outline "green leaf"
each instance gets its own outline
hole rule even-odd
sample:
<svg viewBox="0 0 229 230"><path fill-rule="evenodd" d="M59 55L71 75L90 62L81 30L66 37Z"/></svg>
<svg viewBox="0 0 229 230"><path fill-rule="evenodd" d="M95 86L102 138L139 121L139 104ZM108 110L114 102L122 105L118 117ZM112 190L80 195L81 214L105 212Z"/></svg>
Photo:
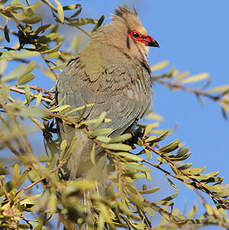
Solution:
<svg viewBox="0 0 229 230"><path fill-rule="evenodd" d="M33 205L38 203L39 201L40 196L41 198L41 194L37 194L35 195L31 195L20 201L21 206L22 205L26 205L31 204Z"/></svg>
<svg viewBox="0 0 229 230"><path fill-rule="evenodd" d="M169 183L173 189L177 191L178 189L170 178L166 175L166 177Z"/></svg>
<svg viewBox="0 0 229 230"><path fill-rule="evenodd" d="M54 213L55 213L57 206L57 200L56 193L54 192L52 192L49 196L48 204L49 208L49 212Z"/></svg>
<svg viewBox="0 0 229 230"><path fill-rule="evenodd" d="M8 85L3 84L0 89L0 96L1 100L4 100L2 101L0 102L2 103L7 101L10 95L10 86Z"/></svg>
<svg viewBox="0 0 229 230"><path fill-rule="evenodd" d="M27 85L25 87L25 95L27 102L28 105L30 103L32 98L31 98L30 94L31 95L30 87Z"/></svg>
<svg viewBox="0 0 229 230"><path fill-rule="evenodd" d="M180 74L174 78L173 78L172 82L175 83L180 81L189 75L190 72L188 71L186 71Z"/></svg>
<svg viewBox="0 0 229 230"><path fill-rule="evenodd" d="M9 31L7 25L7 21L6 19L6 23L4 27L4 35L7 42L10 42Z"/></svg>
<svg viewBox="0 0 229 230"><path fill-rule="evenodd" d="M145 136L149 133L150 133L152 129L156 128L160 125L159 124L158 122L154 122L156 123L152 123L146 126L144 133L144 137Z"/></svg>
<svg viewBox="0 0 229 230"><path fill-rule="evenodd" d="M24 9L25 7L21 2L17 0L14 0L10 2L9 5L11 9L16 10L20 9Z"/></svg>
<svg viewBox="0 0 229 230"><path fill-rule="evenodd" d="M57 113L55 112L62 113L63 113L70 110L71 108L71 106L69 105L62 105L64 106L60 106L56 108L52 109L50 109L50 112Z"/></svg>
<svg viewBox="0 0 229 230"><path fill-rule="evenodd" d="M140 190L138 191L142 194L151 194L156 192L161 189L159 188L161 187L154 187L156 188L148 189Z"/></svg>
<svg viewBox="0 0 229 230"><path fill-rule="evenodd" d="M43 18L39 15L34 14L30 11L26 10L28 11L19 12L14 14L15 18L18 20L23 22L27 24L35 24L41 21L42 19Z"/></svg>
<svg viewBox="0 0 229 230"><path fill-rule="evenodd" d="M64 43L60 42L57 46L51 49L40 52L43 54L52 53L59 51L59 49L62 45Z"/></svg>
<svg viewBox="0 0 229 230"><path fill-rule="evenodd" d="M44 110L41 109L36 107L30 106L32 107L24 108L23 110L19 111L14 111L14 114L22 116L31 117L39 117L43 118L47 116L47 115Z"/></svg>
<svg viewBox="0 0 229 230"><path fill-rule="evenodd" d="M110 137L104 136L98 136L97 135L96 140L100 141L104 143L109 143L111 139Z"/></svg>
<svg viewBox="0 0 229 230"><path fill-rule="evenodd" d="M78 18L74 20L74 22L69 23L69 25L78 27L79 26L85 25L88 24L96 24L97 22L97 20L96 19L88 18Z"/></svg>
<svg viewBox="0 0 229 230"><path fill-rule="evenodd" d="M37 35L43 33L47 30L52 28L55 26L52 24L45 24L47 25L43 25L34 30L34 33Z"/></svg>
<svg viewBox="0 0 229 230"><path fill-rule="evenodd" d="M35 61L31 61L27 66L24 73L25 74L29 73L36 67L37 63Z"/></svg>
<svg viewBox="0 0 229 230"><path fill-rule="evenodd" d="M195 203L189 212L187 216L188 220L189 219L196 217L198 213L198 207L196 203Z"/></svg>
<svg viewBox="0 0 229 230"><path fill-rule="evenodd" d="M191 154L191 152L188 152L186 155L178 157L175 155L176 156L172 156L171 155L170 160L175 161L183 161L187 159L188 159Z"/></svg>
<svg viewBox="0 0 229 230"><path fill-rule="evenodd" d="M152 112L148 114L147 114L146 118L149 119L160 121L163 121L163 117L160 115Z"/></svg>
<svg viewBox="0 0 229 230"><path fill-rule="evenodd" d="M160 152L163 152L168 153L173 151L179 147L179 145L180 141L178 140L176 140L171 143L159 149Z"/></svg>
<svg viewBox="0 0 229 230"><path fill-rule="evenodd" d="M169 133L169 132L170 131L166 130L160 133L162 134L158 137L155 137L151 136L145 140L147 141L145 142L159 142L163 140Z"/></svg>
<svg viewBox="0 0 229 230"><path fill-rule="evenodd" d="M35 75L32 73L28 73L24 75L23 75L18 78L18 81L17 81L19 85L21 85L25 84L29 82L35 78Z"/></svg>
<svg viewBox="0 0 229 230"><path fill-rule="evenodd" d="M213 172L206 174L192 175L194 174L190 175L190 176L195 179L197 179L203 181L209 180L211 177L213 179L217 177L215 176L217 176L219 172L215 171L217 172ZM202 169L204 167L203 165Z"/></svg>
<svg viewBox="0 0 229 230"><path fill-rule="evenodd" d="M17 59L21 59L21 58L23 59L27 57L27 58L30 57L37 56L39 53L35 51L21 50L23 51L14 51L2 52L4 53L0 56L0 60L8 60L8 61ZM25 64L24 66L26 66Z"/></svg>
<svg viewBox="0 0 229 230"><path fill-rule="evenodd" d="M23 64L16 67L16 68L12 70L9 74L5 75L2 79L2 82L6 82L14 80L14 79L23 74L26 67L26 66L27 65Z"/></svg>
<svg viewBox="0 0 229 230"><path fill-rule="evenodd" d="M169 206L173 205L173 202L168 202L170 201L177 197L178 195L178 193L175 193L165 198L160 201L154 202L157 204Z"/></svg>
<svg viewBox="0 0 229 230"><path fill-rule="evenodd" d="M200 73L202 74L195 75L185 79L180 82L183 84L192 83L204 80L204 79L208 79L210 78L208 73Z"/></svg>
<svg viewBox="0 0 229 230"><path fill-rule="evenodd" d="M91 124L95 124L97 121L97 119L90 119L92 120L87 120L80 123L80 125L82 125L87 124L85 125ZM111 120L106 118L104 121L104 123L112 121Z"/></svg>
<svg viewBox="0 0 229 230"><path fill-rule="evenodd" d="M157 71L158 71L168 66L169 65L169 61L164 61L160 62L156 64L151 67L151 71L154 71L152 72Z"/></svg>
<svg viewBox="0 0 229 230"><path fill-rule="evenodd" d="M111 134L113 131L111 128L100 128L102 129L97 129L91 133L91 136L94 137L99 136L103 136Z"/></svg>
<svg viewBox="0 0 229 230"><path fill-rule="evenodd" d="M64 63L59 65L53 66L51 68L52 70L57 69L59 69L61 72L62 70L67 64L68 63Z"/></svg>
<svg viewBox="0 0 229 230"><path fill-rule="evenodd" d="M46 60L52 58L58 58L60 55L60 51L56 51L58 52L54 52L47 55L44 59Z"/></svg>
<svg viewBox="0 0 229 230"><path fill-rule="evenodd" d="M144 151L145 151L147 160L151 160L152 158L152 152L145 148Z"/></svg>
<svg viewBox="0 0 229 230"><path fill-rule="evenodd" d="M91 32L92 33L96 31L102 24L105 18L105 15L102 15L95 26L94 27Z"/></svg>
<svg viewBox="0 0 229 230"><path fill-rule="evenodd" d="M66 141L65 139L61 141L60 148L60 160L63 160L64 158L65 151L68 145L67 143L67 139Z"/></svg>
<svg viewBox="0 0 229 230"><path fill-rule="evenodd" d="M150 171L150 169L145 166L145 165L133 162L128 162L124 164L123 167L132 169L143 172L145 173Z"/></svg>
<svg viewBox="0 0 229 230"><path fill-rule="evenodd" d="M180 149L176 155L174 156L177 157L181 157L185 155L187 152L188 154L189 149L187 148L183 148L185 149Z"/></svg>
<svg viewBox="0 0 229 230"><path fill-rule="evenodd" d="M95 148L96 144L94 142L92 148L92 149L90 153L90 158L93 165L96 165L95 156Z"/></svg>
<svg viewBox="0 0 229 230"><path fill-rule="evenodd" d="M201 168L191 168L183 170L188 174L191 175L197 175L204 171L206 168L206 166L202 166Z"/></svg>
<svg viewBox="0 0 229 230"><path fill-rule="evenodd" d="M42 93L39 93L37 96L36 101L36 105L34 106L38 107L41 101L42 97Z"/></svg>
<svg viewBox="0 0 229 230"><path fill-rule="evenodd" d="M61 4L58 0L54 0L57 5L57 10L59 17L60 20L63 24L64 20L64 13L63 8Z"/></svg>
<svg viewBox="0 0 229 230"><path fill-rule="evenodd" d="M107 113L106 112L102 112L98 118L97 117L97 122L95 123L93 129L94 127L94 130L98 128L104 121Z"/></svg>
<svg viewBox="0 0 229 230"><path fill-rule="evenodd" d="M224 85L222 86L221 86L214 88L204 91L206 93L219 93L227 91L229 91L229 85Z"/></svg>
<svg viewBox="0 0 229 230"><path fill-rule="evenodd" d="M123 144L103 144L102 147L108 149L112 150L125 151L130 151L132 149L129 145Z"/></svg>
<svg viewBox="0 0 229 230"><path fill-rule="evenodd" d="M65 6L64 5L63 10L73 10L81 7L81 5L79 4L71 4L69 5Z"/></svg>
<svg viewBox="0 0 229 230"><path fill-rule="evenodd" d="M125 158L129 160L136 161L140 161L140 162L144 160L140 157L134 154L125 152L118 152L114 154Z"/></svg>
<svg viewBox="0 0 229 230"><path fill-rule="evenodd" d="M6 60L1 60L0 63L0 76L2 76L7 67L8 63Z"/></svg>
<svg viewBox="0 0 229 230"><path fill-rule="evenodd" d="M72 111L67 112L66 115L68 115L75 112L82 110L85 110L90 107L94 105L95 104L87 104L82 106L81 106L71 110Z"/></svg>
<svg viewBox="0 0 229 230"><path fill-rule="evenodd" d="M68 18L68 21L72 21L76 20L75 17L79 15L81 13L82 9L82 7L80 7L75 13Z"/></svg>
<svg viewBox="0 0 229 230"><path fill-rule="evenodd" d="M41 2L43 1L39 1L37 2L31 6L29 6L30 10L31 8L33 12L34 12L41 7L43 3Z"/></svg>
<svg viewBox="0 0 229 230"><path fill-rule="evenodd" d="M130 201L139 207L142 207L140 208L144 207L144 199L141 195L140 193L135 193L131 191L128 191L129 199ZM137 216L140 220L140 217L136 215L136 218Z"/></svg>
<svg viewBox="0 0 229 230"><path fill-rule="evenodd" d="M60 145L60 151L63 152L66 150L67 146L67 141L66 140L62 140L61 144Z"/></svg>
<svg viewBox="0 0 229 230"><path fill-rule="evenodd" d="M85 191L90 190L96 187L97 184L96 181L85 180L81 179L82 180L70 181L68 182L66 187L65 188L64 194L65 192L66 194L67 195L68 195L75 192L80 191Z"/></svg>
<svg viewBox="0 0 229 230"><path fill-rule="evenodd" d="M179 166L178 169L180 170L184 170L190 168L192 165L192 163L188 163L186 164L182 164L182 166Z"/></svg>
<svg viewBox="0 0 229 230"><path fill-rule="evenodd" d="M223 101L222 101L219 103L223 106L222 107L225 111L229 113L229 104L228 104Z"/></svg>
<svg viewBox="0 0 229 230"><path fill-rule="evenodd" d="M111 138L110 143L124 142L124 141L128 140L133 136L129 133L125 133L127 134L123 134L123 135Z"/></svg>

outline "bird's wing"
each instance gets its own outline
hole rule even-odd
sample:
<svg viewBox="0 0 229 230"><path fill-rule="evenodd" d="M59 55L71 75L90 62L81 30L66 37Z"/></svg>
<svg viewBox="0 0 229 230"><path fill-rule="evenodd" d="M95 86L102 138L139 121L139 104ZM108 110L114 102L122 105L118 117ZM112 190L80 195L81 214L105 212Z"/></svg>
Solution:
<svg viewBox="0 0 229 230"><path fill-rule="evenodd" d="M79 60L77 59L70 62L61 75L57 84L58 102L63 101L63 104L68 104L72 106L73 109L83 105L93 103L95 106L87 108L83 115L78 112L74 113L74 115L86 119L93 119L99 116L103 111L107 111L107 117L111 119L111 122L105 123L101 126L113 129L113 135L119 135L126 131L137 119L141 118L150 106L151 98L151 86L150 75L147 69L137 65L130 64L110 65L102 74L95 76L87 76L80 65Z"/></svg>

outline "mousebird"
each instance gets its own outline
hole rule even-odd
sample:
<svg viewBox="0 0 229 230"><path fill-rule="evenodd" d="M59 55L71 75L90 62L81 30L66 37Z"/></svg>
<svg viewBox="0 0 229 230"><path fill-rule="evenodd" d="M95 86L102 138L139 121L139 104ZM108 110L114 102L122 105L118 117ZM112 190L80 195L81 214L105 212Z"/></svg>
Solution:
<svg viewBox="0 0 229 230"><path fill-rule="evenodd" d="M128 132L134 127L135 123L147 113L150 107L151 101L151 72L150 67L147 61L147 55L149 47L159 47L157 41L149 35L141 23L136 11L125 5L117 7L110 23L100 27L97 31L93 33L91 39L85 48L78 52L77 56L69 62L59 77L57 84L56 102L72 106L72 109L89 104L94 104L83 111L81 110L71 113L82 121L96 119L102 112L106 111L106 117L110 119L110 122L103 123L99 128L111 128L113 131L109 134L109 138L121 135ZM98 147L95 148L96 165L91 162L90 154L93 146L93 141L86 134L83 129L79 129L60 120L57 120L59 133L62 140L66 140L69 146L74 136L76 139L76 145L71 154L64 168L70 180L81 178L101 179L105 174L105 170L107 162L105 151ZM93 129L93 124L88 126L89 132Z"/></svg>

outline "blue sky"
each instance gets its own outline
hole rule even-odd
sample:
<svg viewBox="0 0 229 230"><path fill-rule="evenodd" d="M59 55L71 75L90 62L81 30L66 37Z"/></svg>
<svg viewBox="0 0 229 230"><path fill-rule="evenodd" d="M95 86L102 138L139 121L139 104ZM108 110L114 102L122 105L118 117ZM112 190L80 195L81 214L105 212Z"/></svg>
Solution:
<svg viewBox="0 0 229 230"><path fill-rule="evenodd" d="M115 0L100 0L94 1L79 1L83 6L82 16L93 17L99 18L102 14L106 14L106 21L110 22L110 15L119 4L127 3L131 6L134 4L138 12L140 19L150 35L156 39L160 45L160 49L152 48L148 58L150 65L166 60L170 60L170 67L174 66L180 71L189 70L193 75L203 72L209 72L212 78L212 87L228 84L229 74L228 62L229 58L229 34L228 29L229 13L228 15L229 4L228 0L215 1L211 0L194 0L190 1L174 0L162 0L158 1L152 0L121 1ZM229 121L223 119L219 106L215 103L206 99L204 105L200 105L195 96L185 92L172 92L166 88L155 83L152 88L154 93L153 102L155 112L161 114L164 118L160 128L171 129L178 123L178 128L171 138L175 139L179 139L187 145L193 153L189 161L193 163L193 167L207 166L206 172L219 171L221 176L225 178L225 183L229 183L229 162L228 139ZM152 174L153 180L152 185L160 185L162 188L158 197L162 198L172 193L163 176L158 172L153 169ZM182 191L180 196L178 202L180 208L184 206L184 200L187 200L188 206L199 198L191 192L179 185ZM53 82L48 82L41 80L39 85L53 85ZM78 2L69 0L71 1L61 1L63 5Z"/></svg>

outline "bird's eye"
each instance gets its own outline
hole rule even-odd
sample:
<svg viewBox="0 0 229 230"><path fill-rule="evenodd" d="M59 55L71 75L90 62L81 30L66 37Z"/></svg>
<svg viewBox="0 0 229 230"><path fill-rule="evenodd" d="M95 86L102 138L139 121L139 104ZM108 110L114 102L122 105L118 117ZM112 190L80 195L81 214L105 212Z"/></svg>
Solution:
<svg viewBox="0 0 229 230"><path fill-rule="evenodd" d="M136 32L133 32L132 35L136 38L140 37L138 36L140 35Z"/></svg>

